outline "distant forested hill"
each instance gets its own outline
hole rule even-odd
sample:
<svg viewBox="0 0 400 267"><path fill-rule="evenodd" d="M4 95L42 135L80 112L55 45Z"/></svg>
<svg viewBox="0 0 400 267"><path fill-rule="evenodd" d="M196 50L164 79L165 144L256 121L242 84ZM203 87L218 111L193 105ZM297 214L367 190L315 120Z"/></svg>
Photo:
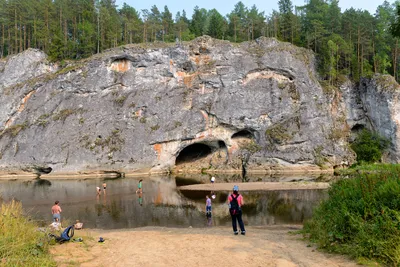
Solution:
<svg viewBox="0 0 400 267"><path fill-rule="evenodd" d="M84 58L111 48L132 43L187 41L206 34L212 37L237 42L253 40L261 36L272 37L314 50L318 56L319 70L322 78L332 85L339 84L344 74L356 81L361 77L369 76L375 73L392 74L398 81L399 75L398 59L399 49L398 38L391 36L391 25L397 25L396 4L391 5L386 0L378 7L375 14L371 14L367 11L349 9L342 12L338 5L339 0L311 0L303 6L293 6L292 0L278 0L279 10L267 15L255 6L247 7L240 1L229 14L223 15L214 9L208 10L196 6L190 19L184 10L173 15L165 5L161 10L156 6L152 6L150 10L137 10L125 3L119 10L113 0L0 0L0 53L1 57L21 52L29 48L38 48L44 50L53 60L74 59Z"/></svg>

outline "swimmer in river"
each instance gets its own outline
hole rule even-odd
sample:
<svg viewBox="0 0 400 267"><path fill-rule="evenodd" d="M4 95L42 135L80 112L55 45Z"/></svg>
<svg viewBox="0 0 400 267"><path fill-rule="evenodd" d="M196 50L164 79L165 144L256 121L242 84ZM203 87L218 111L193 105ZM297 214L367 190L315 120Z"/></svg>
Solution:
<svg viewBox="0 0 400 267"><path fill-rule="evenodd" d="M103 188L103 192L105 195L106 191L106 183L104 183L102 184Z"/></svg>

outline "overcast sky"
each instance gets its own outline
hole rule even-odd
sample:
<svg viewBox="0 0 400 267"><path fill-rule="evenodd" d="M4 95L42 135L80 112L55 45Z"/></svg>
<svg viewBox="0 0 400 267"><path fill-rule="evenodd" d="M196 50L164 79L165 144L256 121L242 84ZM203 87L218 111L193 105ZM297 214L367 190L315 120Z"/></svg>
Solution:
<svg viewBox="0 0 400 267"><path fill-rule="evenodd" d="M139 0L116 0L116 3L121 7L124 2L135 8L139 12L143 9L150 9L152 5L156 5L161 12L166 4L175 17L176 12L179 11L185 10L188 18L191 18L192 12L197 4L200 8L204 8L208 10L215 8L223 15L230 13L233 9L235 4L240 1L232 0L168 0L151 0L147 1ZM350 7L357 9L367 9L371 14L375 14L377 6L383 3L383 0L339 0L339 5L343 12ZM258 7L259 11L264 11L268 16L273 9L278 10L278 0L241 0L248 8L255 4ZM294 6L300 6L305 4L305 0L292 0ZM388 2L393 3L396 1L394 0L388 0Z"/></svg>

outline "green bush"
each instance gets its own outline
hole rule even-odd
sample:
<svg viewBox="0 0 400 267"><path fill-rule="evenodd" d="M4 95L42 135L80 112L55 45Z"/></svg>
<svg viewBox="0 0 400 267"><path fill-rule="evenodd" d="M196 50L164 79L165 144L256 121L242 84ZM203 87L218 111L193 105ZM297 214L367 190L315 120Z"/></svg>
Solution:
<svg viewBox="0 0 400 267"><path fill-rule="evenodd" d="M382 152L387 148L388 148L389 142L388 140L382 137L375 133L373 133L365 129L363 129L358 136L355 141L351 144L351 148L356 152L357 156L357 162L376 162L380 161L382 156Z"/></svg>
<svg viewBox="0 0 400 267"><path fill-rule="evenodd" d="M38 231L38 227L31 221L23 215L21 202L11 201L10 203L1 205L0 210L0 266L49 266L56 266L56 264L52 258L48 250L49 244L45 233Z"/></svg>
<svg viewBox="0 0 400 267"><path fill-rule="evenodd" d="M399 266L400 262L400 181L400 167L396 170L383 172L361 173L352 179L343 179L333 184L329 190L329 198L321 203L314 211L313 216L310 220L305 222L303 231L313 241L317 243L319 247L330 251L349 255L355 258L366 258L383 262L390 265Z"/></svg>

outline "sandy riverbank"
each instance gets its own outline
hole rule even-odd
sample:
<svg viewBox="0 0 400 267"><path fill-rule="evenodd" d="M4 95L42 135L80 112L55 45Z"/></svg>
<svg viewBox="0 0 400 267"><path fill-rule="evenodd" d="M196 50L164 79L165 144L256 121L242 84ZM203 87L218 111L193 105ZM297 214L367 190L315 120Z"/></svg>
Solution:
<svg viewBox="0 0 400 267"><path fill-rule="evenodd" d="M149 168L143 168L145 169L131 170L92 170L51 172L47 174L41 174L39 178L46 179L75 179L118 178L123 177L127 178L161 176L171 175L175 176L200 175L216 176L220 175L224 176L228 175L242 175L242 170L216 170L208 173L204 173L199 170L185 170L188 172L176 171L178 172L161 171L155 171ZM307 176L330 175L334 174L332 169L323 170L312 168L288 168L283 167L272 170L263 171L257 170L247 170L247 176L267 177L268 176ZM34 170L26 171L19 169L0 169L0 180L28 180L37 178L38 174Z"/></svg>
<svg viewBox="0 0 400 267"><path fill-rule="evenodd" d="M190 228L157 228L153 227L128 230L103 231L99 230L75 230L75 237L83 237L85 242L79 243L71 242L53 246L52 251L59 266L144 266L193 266L272 266L281 267L304 266L322 267L357 266L356 263L342 256L321 253L308 243L301 240L302 236L290 233L299 230L302 226L286 225L284 226L270 226L261 228L247 227L247 236L234 236L230 227ZM104 243L96 242L100 236L106 239Z"/></svg>
<svg viewBox="0 0 400 267"><path fill-rule="evenodd" d="M306 182L302 181L300 182L263 182L241 183L227 183L205 184L198 184L183 186L178 187L179 190L187 190L210 191L231 191L234 185L238 185L241 192L242 191L261 191L284 190L290 190L313 189L326 189L329 187L329 183L321 182Z"/></svg>

